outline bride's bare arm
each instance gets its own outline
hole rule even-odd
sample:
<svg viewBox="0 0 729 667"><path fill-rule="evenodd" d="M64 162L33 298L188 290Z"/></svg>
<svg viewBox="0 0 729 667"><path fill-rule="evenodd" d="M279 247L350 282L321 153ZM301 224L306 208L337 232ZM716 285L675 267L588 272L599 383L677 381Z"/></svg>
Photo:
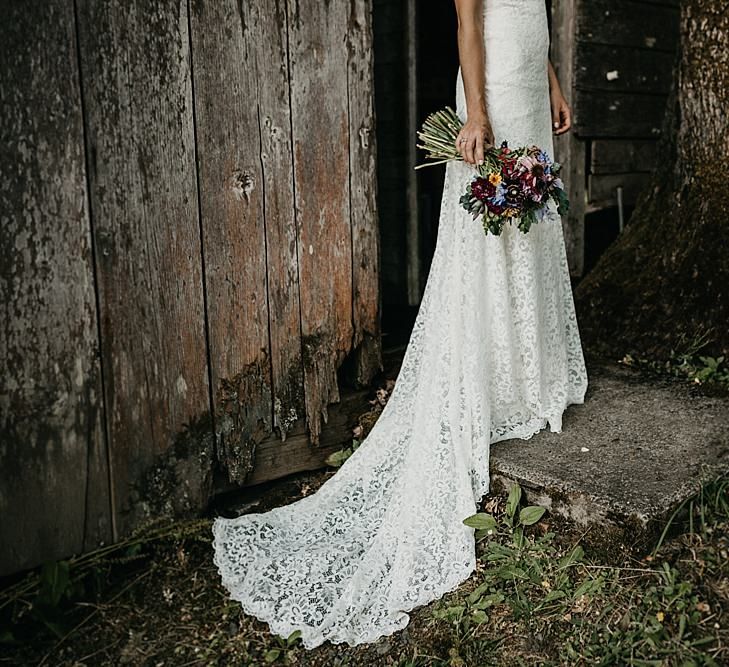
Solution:
<svg viewBox="0 0 729 667"><path fill-rule="evenodd" d="M548 71L550 94L550 101L552 116L553 130L555 134L561 134L568 131L571 126L571 110L562 92L561 88L551 61L548 61Z"/></svg>
<svg viewBox="0 0 729 667"><path fill-rule="evenodd" d="M482 0L454 0L458 17L458 50L465 95L467 116L466 121L456 140L456 147L463 157L465 162L472 164L482 164L484 157L484 149L493 144L494 138L486 106L484 83L484 52Z"/></svg>

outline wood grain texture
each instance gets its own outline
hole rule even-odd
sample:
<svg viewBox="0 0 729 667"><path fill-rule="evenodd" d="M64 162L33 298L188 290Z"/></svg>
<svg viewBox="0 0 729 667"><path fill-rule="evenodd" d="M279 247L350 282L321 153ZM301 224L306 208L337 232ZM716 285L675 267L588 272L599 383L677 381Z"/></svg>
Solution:
<svg viewBox="0 0 729 667"><path fill-rule="evenodd" d="M156 456L168 448L183 424L210 410L203 302L201 255L194 150L187 8L185 0L141 0L131 5L117 0L102 3L77 0L88 155L101 315L101 339L114 498L120 535L129 531L132 521L127 512L136 497L136 486Z"/></svg>
<svg viewBox="0 0 729 667"><path fill-rule="evenodd" d="M273 386L278 387L277 405L286 405L286 414L303 412L303 393L293 204L288 85L285 45L285 13L272 0L259 3L209 2L191 2L191 23L198 159L212 376L216 397L219 456L232 481L243 482L251 468L256 444L273 431ZM289 427L278 410L278 426ZM273 340L269 344L269 324Z"/></svg>
<svg viewBox="0 0 729 667"><path fill-rule="evenodd" d="M0 576L92 548L111 538L111 525L95 298L83 144L83 126L72 3L51 0L36 8L18 0L4 3L0 34L0 151L3 157L0 180L0 285L3 313L0 335L0 538Z"/></svg>
<svg viewBox="0 0 729 667"><path fill-rule="evenodd" d="M328 421L328 404L339 401L338 370L350 350L354 333L352 319L352 232L350 224L349 179L350 132L348 118L347 54L346 29L349 8L346 2L316 2L312 0L288 0L287 7L297 234L306 412L312 443L318 445L322 420Z"/></svg>
<svg viewBox="0 0 729 667"><path fill-rule="evenodd" d="M576 137L574 128L565 134L554 136L555 157L563 166L563 176L570 201L570 210L563 220L564 237L570 275L578 278L584 271L584 256L585 232L584 221L586 201L585 162L586 145ZM552 11L551 58L562 89L574 112L575 108L576 91L574 87L576 18L580 10L581 4L578 0L552 0Z"/></svg>
<svg viewBox="0 0 729 667"><path fill-rule="evenodd" d="M356 350L350 382L356 386L366 386L382 367L380 327L381 298L379 286L379 258L380 252L377 209L377 179L374 104L374 64L371 2L367 0L350 0L350 13L347 28L348 66L348 107L350 138L350 204L352 236L353 346Z"/></svg>
<svg viewBox="0 0 729 667"><path fill-rule="evenodd" d="M606 139L591 141L591 151L590 170L592 174L614 174L630 172L649 172L655 167L657 158L656 142L652 140L633 140Z"/></svg>
<svg viewBox="0 0 729 667"><path fill-rule="evenodd" d="M351 444L353 425L357 423L357 418L371 408L367 401L369 392L365 390L343 391L339 403L329 407L329 419L322 433L318 447L311 448L309 436L303 424L298 424L292 429L286 441L282 442L274 436L266 439L257 447L254 472L246 479L246 486L284 477L297 472L320 469L325 466L325 459L331 454Z"/></svg>
<svg viewBox="0 0 729 667"><path fill-rule="evenodd" d="M626 46L673 53L678 43L678 11L674 3L649 3L630 0L585 0L580 2L580 10L577 15L577 37L578 41L618 46Z"/></svg>
<svg viewBox="0 0 729 667"><path fill-rule="evenodd" d="M578 42L576 48L576 57L575 86L583 90L595 90L617 92L650 93L667 95L670 88L673 70L674 54L668 52L626 47L618 47Z"/></svg>
<svg viewBox="0 0 729 667"><path fill-rule="evenodd" d="M301 333L301 318L296 217L290 89L290 73L288 67L288 40L286 0L262 0L255 3L255 25L268 29L266 39L261 39L258 31L253 31L250 37L256 48L257 64L257 85L261 138L261 158L266 208L266 253L269 301L269 319L273 376L273 424L283 441L293 426L306 421Z"/></svg>
<svg viewBox="0 0 729 667"><path fill-rule="evenodd" d="M667 96L661 95L648 95L576 90L574 110L575 114L575 131L581 137L608 138L656 138L660 135L662 119L665 111Z"/></svg>

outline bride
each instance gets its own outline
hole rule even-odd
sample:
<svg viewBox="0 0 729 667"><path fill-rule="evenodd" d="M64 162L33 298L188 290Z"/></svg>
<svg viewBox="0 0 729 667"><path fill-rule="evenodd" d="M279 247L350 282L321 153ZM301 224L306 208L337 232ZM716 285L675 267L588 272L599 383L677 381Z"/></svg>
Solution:
<svg viewBox="0 0 729 667"><path fill-rule="evenodd" d="M418 313L392 394L371 431L341 467L316 493L285 506L232 519L217 518L213 525L215 561L225 587L246 612L269 623L272 633L285 636L298 629L305 647L312 648L326 641L353 645L373 641L407 626L408 611L442 596L468 578L476 565L474 529L463 524L489 489L489 446L507 438L527 439L546 426L560 433L564 408L584 401L587 376L575 314L560 217L550 202L550 215L525 234L508 223L500 236L490 235L460 207L458 200L486 146L508 140L511 147L536 143L552 156L552 134L569 130L570 112L548 59L549 39L545 0L456 0L460 66L455 85L457 114L466 122L456 141L465 161L447 163L435 251Z"/></svg>

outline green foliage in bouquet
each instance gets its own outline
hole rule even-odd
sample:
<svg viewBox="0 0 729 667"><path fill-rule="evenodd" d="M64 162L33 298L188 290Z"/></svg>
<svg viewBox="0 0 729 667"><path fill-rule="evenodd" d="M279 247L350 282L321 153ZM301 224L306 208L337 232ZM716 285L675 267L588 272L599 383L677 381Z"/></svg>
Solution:
<svg viewBox="0 0 729 667"><path fill-rule="evenodd" d="M542 220L547 212L547 204L550 199L556 204L559 215L567 214L569 202L559 175L562 166L557 162L553 162L543 149L534 145L510 149L506 140L498 147L490 147L484 151L484 162L475 167L476 173L459 200L462 207L471 214L474 220L480 216L485 233L500 235L506 223L514 221L522 232L527 233L532 225ZM456 147L456 139L464 124L452 108L447 107L428 116L418 134L421 143L416 145L427 152L428 163L417 165L415 169L464 159Z"/></svg>

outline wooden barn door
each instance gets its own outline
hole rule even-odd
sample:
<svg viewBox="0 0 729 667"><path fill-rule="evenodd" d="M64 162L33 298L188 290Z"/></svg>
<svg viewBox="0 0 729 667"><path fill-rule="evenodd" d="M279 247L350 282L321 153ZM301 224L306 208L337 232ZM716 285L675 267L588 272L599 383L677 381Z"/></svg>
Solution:
<svg viewBox="0 0 729 667"><path fill-rule="evenodd" d="M46 2L36 10L28 11L28 3L17 0L4 5L0 34L0 153L0 297L3 311L0 329L0 561L0 575L91 548L112 537L106 443L103 436L104 418L94 285L92 245L85 164L83 116L80 96L73 5L59 0Z"/></svg>
<svg viewBox="0 0 729 667"><path fill-rule="evenodd" d="M347 358L353 384L366 384L380 366L378 258L379 250L375 204L375 160L370 7L366 0L332 3L275 0L247 3L228 0L216 3L191 2L191 26L202 234L205 269L212 382L220 443L219 456L229 480L240 483L269 478L293 471L284 458L302 456L302 450L318 445L330 403L339 401L341 368ZM281 445L292 429L298 431L307 425L309 438L296 440L284 457ZM265 440L265 455L257 448Z"/></svg>
<svg viewBox="0 0 729 667"><path fill-rule="evenodd" d="M330 405L342 399L342 381L362 388L381 367L378 221L376 214L372 31L369 1L262 0L257 2L182 0L49 1L40 6L12 0L0 32L0 53L8 67L0 72L0 138L5 159L0 181L3 327L0 331L0 512L0 541L11 546L0 558L0 574L95 547L125 534L150 517L198 512L208 502L216 470L232 484L251 483L322 463Z"/></svg>

